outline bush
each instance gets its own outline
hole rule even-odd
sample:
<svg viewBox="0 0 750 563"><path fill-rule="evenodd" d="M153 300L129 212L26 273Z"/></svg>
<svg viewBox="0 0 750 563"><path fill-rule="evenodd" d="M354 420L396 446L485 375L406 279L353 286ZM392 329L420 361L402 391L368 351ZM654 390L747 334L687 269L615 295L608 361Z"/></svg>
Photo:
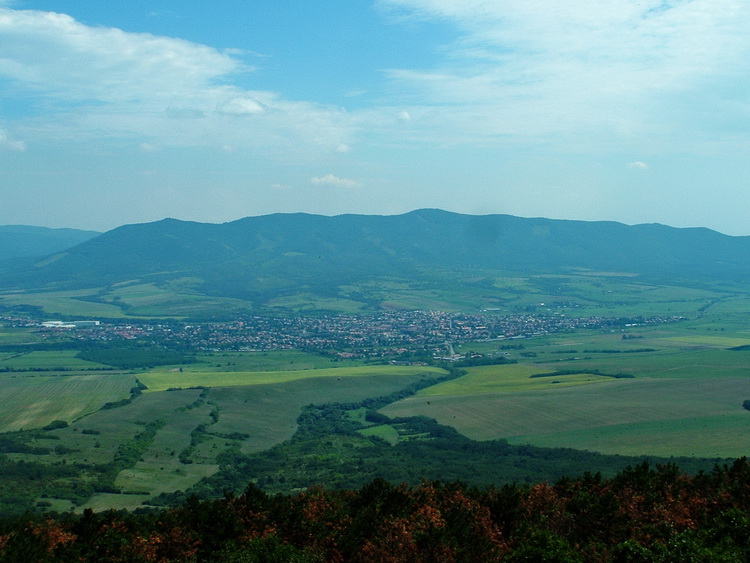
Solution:
<svg viewBox="0 0 750 563"><path fill-rule="evenodd" d="M43 430L48 431L64 428L69 426L68 422L63 420L55 420L43 427Z"/></svg>

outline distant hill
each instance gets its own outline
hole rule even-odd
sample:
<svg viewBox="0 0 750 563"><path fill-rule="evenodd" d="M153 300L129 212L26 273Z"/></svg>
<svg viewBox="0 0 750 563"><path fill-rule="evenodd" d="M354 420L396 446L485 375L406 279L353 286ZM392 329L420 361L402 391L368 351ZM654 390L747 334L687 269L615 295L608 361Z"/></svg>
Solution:
<svg viewBox="0 0 750 563"><path fill-rule="evenodd" d="M750 237L733 237L703 228L679 229L657 224L629 226L614 222L588 222L494 215L474 216L427 209L394 216L278 214L247 218L223 224L205 224L172 219L120 227L45 258L26 261L11 268L0 269L0 288L34 288L63 289L104 287L132 280L160 284L179 279L192 279L192 289L204 295L259 300L303 289L310 292L335 295L338 287L375 280L402 280L434 284L468 275L535 275L549 273L620 272L651 280L743 280L750 276Z"/></svg>
<svg viewBox="0 0 750 563"><path fill-rule="evenodd" d="M101 234L100 232L71 229L56 229L41 227L14 225L0 226L0 261L17 258L34 257L41 257L67 249Z"/></svg>

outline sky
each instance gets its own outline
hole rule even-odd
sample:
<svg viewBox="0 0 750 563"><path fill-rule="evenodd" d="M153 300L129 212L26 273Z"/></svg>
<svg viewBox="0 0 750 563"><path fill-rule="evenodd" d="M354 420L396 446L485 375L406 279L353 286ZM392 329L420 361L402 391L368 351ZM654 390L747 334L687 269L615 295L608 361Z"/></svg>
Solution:
<svg viewBox="0 0 750 563"><path fill-rule="evenodd" d="M750 3L746 0L374 0L191 0L131 0L127 3L96 0L0 0L0 223L100 230L166 218L217 223L277 212L397 214L420 208L438 208L463 213L665 224L677 227L707 227L730 235L750 235Z"/></svg>

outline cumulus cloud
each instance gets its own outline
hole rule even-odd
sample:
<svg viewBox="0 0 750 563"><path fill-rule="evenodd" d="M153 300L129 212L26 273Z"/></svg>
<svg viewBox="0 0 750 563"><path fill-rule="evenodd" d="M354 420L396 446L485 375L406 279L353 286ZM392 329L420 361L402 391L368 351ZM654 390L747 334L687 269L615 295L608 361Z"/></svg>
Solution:
<svg viewBox="0 0 750 563"><path fill-rule="evenodd" d="M9 137L6 131L0 129L0 150L25 151L26 145L24 141L19 140L15 140Z"/></svg>
<svg viewBox="0 0 750 563"><path fill-rule="evenodd" d="M85 26L65 14L1 9L0 14L0 75L49 95L74 100L123 101L158 96L179 98L190 89L204 89L216 78L242 70L241 62L212 48L182 40L141 33L129 33L113 28Z"/></svg>
<svg viewBox="0 0 750 563"><path fill-rule="evenodd" d="M351 179L341 178L329 173L327 175L320 177L314 177L310 179L310 182L315 185L334 186L334 187L351 188L359 186L361 184Z"/></svg>
<svg viewBox="0 0 750 563"><path fill-rule="evenodd" d="M314 149L329 153L348 141L355 126L353 119L340 109L306 101L288 100L273 92L245 90L232 83L237 76L253 70L242 61L240 51L231 49L221 50L184 40L145 33L132 33L114 28L87 26L64 14L29 10L0 9L0 79L13 86L13 94L38 107L47 118L34 120L26 130L27 142L35 135L48 141L88 140L102 138L146 138L162 145L217 146L231 145L278 154L296 147L302 154L315 155ZM227 118L255 116L245 123Z"/></svg>

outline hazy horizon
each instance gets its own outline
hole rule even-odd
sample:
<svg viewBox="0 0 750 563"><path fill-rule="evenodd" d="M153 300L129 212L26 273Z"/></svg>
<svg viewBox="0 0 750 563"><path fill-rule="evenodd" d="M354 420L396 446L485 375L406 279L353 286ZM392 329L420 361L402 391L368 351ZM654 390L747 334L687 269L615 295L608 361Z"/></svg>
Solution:
<svg viewBox="0 0 750 563"><path fill-rule="evenodd" d="M439 0L333 1L315 4L294 0L252 2L135 0L126 7L92 0L0 0L0 223L106 231L125 224L149 222L168 217L216 224L271 213L362 214L393 215L427 207L456 212L708 228L730 235L750 235L746 219L750 203L750 95L748 87L750 4L742 0L574 2L473 0L457 4Z"/></svg>

